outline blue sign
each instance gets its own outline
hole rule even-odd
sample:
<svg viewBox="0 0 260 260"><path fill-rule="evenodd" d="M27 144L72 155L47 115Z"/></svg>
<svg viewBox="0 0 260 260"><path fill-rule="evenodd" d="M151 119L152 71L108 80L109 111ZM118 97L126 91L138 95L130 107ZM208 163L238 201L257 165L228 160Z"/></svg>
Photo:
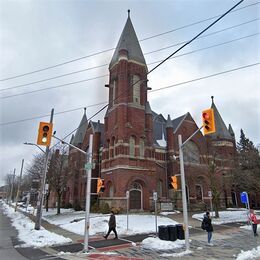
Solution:
<svg viewBox="0 0 260 260"><path fill-rule="evenodd" d="M241 204L242 203L247 204L248 202L248 197L247 192L244 192L240 193Z"/></svg>

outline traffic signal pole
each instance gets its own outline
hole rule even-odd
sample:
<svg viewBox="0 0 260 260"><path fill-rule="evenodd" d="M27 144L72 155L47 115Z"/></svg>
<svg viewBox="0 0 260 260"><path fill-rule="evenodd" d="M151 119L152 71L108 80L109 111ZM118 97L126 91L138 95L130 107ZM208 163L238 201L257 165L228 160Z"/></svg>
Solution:
<svg viewBox="0 0 260 260"><path fill-rule="evenodd" d="M41 187L38 201L37 202L37 211L35 224L35 228L36 230L40 230L41 226L42 210L43 203L45 191L45 185L47 169L48 165L48 161L49 153L50 149L49 146L46 146L45 154L44 167L43 175L41 183ZM50 123L54 122L53 121L54 109L51 110Z"/></svg>
<svg viewBox="0 0 260 260"><path fill-rule="evenodd" d="M194 132L183 144L182 141L182 136L180 135L178 135L179 153L180 166L181 182L182 197L183 211L183 220L185 232L185 242L186 250L188 250L190 249L189 240L189 230L188 221L187 202L186 190L185 175L184 166L183 149L184 145L195 135L204 127L202 126Z"/></svg>
<svg viewBox="0 0 260 260"><path fill-rule="evenodd" d="M90 208L91 190L92 170L92 158L93 138L93 134L90 134L89 139L89 152L87 153L79 148L71 144L70 144L54 135L52 137L62 142L84 154L86 157L86 162L85 167L87 170L87 175L86 194L85 215L85 220L84 239L84 247L83 251L88 253L89 232L90 220L89 222ZM95 179L99 179L97 178L92 178Z"/></svg>

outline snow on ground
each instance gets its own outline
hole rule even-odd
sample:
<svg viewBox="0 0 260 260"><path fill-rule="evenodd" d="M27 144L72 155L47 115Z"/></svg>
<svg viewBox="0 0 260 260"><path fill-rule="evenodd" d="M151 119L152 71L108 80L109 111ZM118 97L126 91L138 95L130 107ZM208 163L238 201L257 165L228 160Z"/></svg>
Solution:
<svg viewBox="0 0 260 260"><path fill-rule="evenodd" d="M119 235L131 235L143 233L148 233L155 232L156 227L155 224L155 215L135 214L128 214L128 231L127 228L127 215L123 214L119 214L121 215L116 215L117 231ZM62 228L81 235L84 235L85 219L85 212L81 211L77 212L65 212L59 215L54 215L56 214L51 211L43 213L44 219L53 224L61 227ZM100 234L104 234L108 231L108 226L109 214L106 215L102 214L94 214L90 213L90 225L89 234L92 235ZM174 221L167 217L157 216L157 226L162 225L174 225L179 223Z"/></svg>
<svg viewBox="0 0 260 260"><path fill-rule="evenodd" d="M145 248L157 250L167 250L179 248L183 247L185 244L185 240L168 241L162 240L161 240L157 237L148 237L142 241L142 247Z"/></svg>
<svg viewBox="0 0 260 260"><path fill-rule="evenodd" d="M68 243L72 240L64 237L48 231L43 228L39 230L35 230L34 227L35 223L31 221L28 217L25 217L22 213L16 212L15 213L14 208L10 207L6 204L2 203L2 206L4 210L4 214L6 214L10 219L11 217L12 224L18 231L18 238L25 243L20 246L23 247L40 247L53 245L58 244Z"/></svg>
<svg viewBox="0 0 260 260"><path fill-rule="evenodd" d="M246 251L241 250L241 253L237 256L236 260L241 260L256 259L256 258L259 259L260 257L260 246L256 247L258 248L253 248L252 250Z"/></svg>
<svg viewBox="0 0 260 260"><path fill-rule="evenodd" d="M241 210L221 211L219 213L219 218L216 219L213 217L212 219L212 223L218 225L226 223L239 222L247 222L248 220L247 211L245 210L239 209ZM195 214L191 217L199 220L202 221L203 218L205 213L198 213L200 214ZM215 216L215 213L213 212L213 216L214 216ZM212 212L210 213L211 215L212 213Z"/></svg>

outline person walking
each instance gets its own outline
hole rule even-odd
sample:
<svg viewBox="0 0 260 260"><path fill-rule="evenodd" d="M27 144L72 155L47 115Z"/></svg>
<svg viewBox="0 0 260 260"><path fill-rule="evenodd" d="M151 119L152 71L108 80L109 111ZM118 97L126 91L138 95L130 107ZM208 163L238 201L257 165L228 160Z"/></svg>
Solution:
<svg viewBox="0 0 260 260"><path fill-rule="evenodd" d="M116 229L116 219L113 211L111 211L110 219L109 220L108 224L109 228L107 234L104 236L103 236L106 240L109 235L111 231L113 231L115 235L115 238L113 239L118 239L118 237Z"/></svg>
<svg viewBox="0 0 260 260"><path fill-rule="evenodd" d="M258 221L255 214L253 209L250 210L250 214L249 216L250 220L252 223L252 225L254 236L258 236L257 231L257 227Z"/></svg>
<svg viewBox="0 0 260 260"><path fill-rule="evenodd" d="M208 245L213 246L213 244L211 242L212 235L213 229L212 223L209 211L208 210L204 216L203 222L202 225L207 232Z"/></svg>

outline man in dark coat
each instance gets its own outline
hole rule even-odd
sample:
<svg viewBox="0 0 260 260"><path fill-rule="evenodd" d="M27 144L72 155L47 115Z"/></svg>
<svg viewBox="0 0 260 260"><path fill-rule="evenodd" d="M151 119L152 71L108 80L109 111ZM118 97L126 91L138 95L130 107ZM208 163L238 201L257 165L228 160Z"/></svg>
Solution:
<svg viewBox="0 0 260 260"><path fill-rule="evenodd" d="M106 240L109 235L111 231L113 231L115 235L115 238L113 239L118 239L118 237L116 229L116 219L113 211L111 211L111 213L110 218L108 223L109 227L109 229L107 233L104 237Z"/></svg>
<svg viewBox="0 0 260 260"><path fill-rule="evenodd" d="M211 221L210 212L209 214L208 210L204 216L204 219L203 219L205 230L207 231L208 235L208 245L211 245L212 247L213 243L212 245L211 240L212 236L213 228Z"/></svg>

